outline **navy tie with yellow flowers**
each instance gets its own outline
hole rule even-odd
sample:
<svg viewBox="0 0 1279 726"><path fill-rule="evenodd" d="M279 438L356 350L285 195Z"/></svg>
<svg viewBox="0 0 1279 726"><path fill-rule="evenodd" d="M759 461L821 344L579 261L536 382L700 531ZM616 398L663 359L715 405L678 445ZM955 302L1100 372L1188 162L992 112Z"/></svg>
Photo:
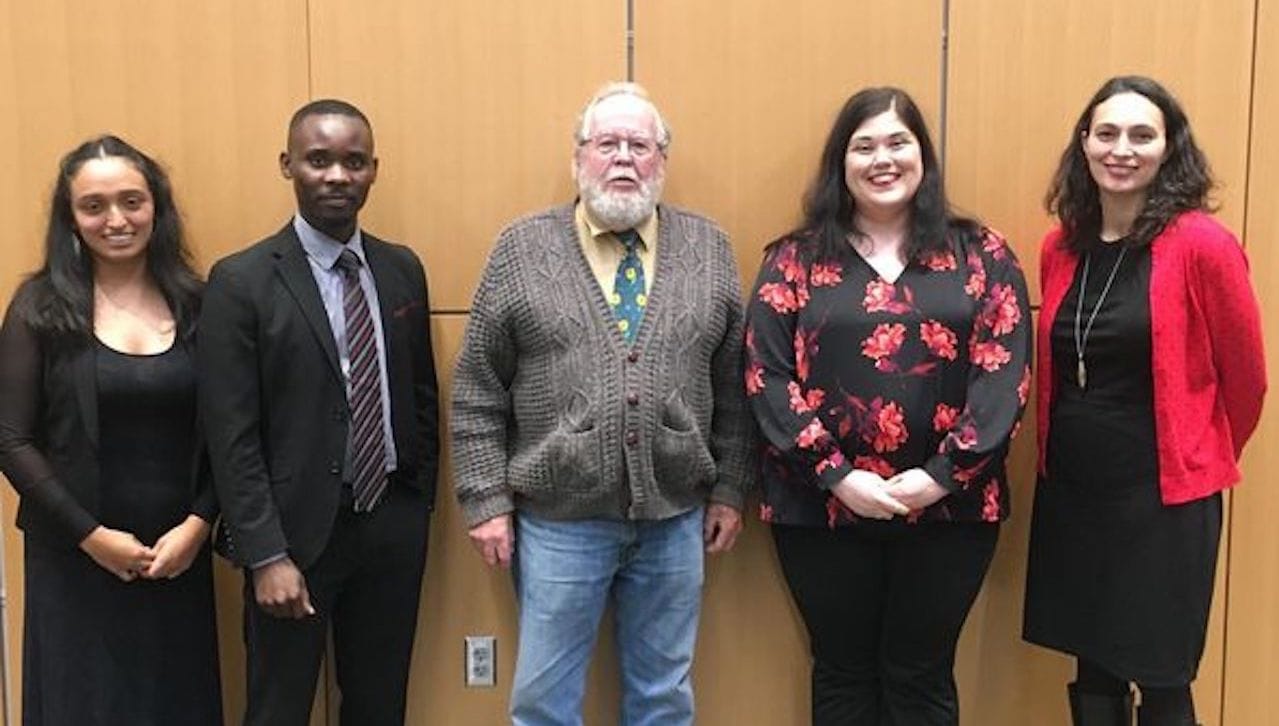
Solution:
<svg viewBox="0 0 1279 726"><path fill-rule="evenodd" d="M627 342L633 342L638 332L646 304L645 281L643 266L636 250L641 240L634 228L614 233L625 249L625 253L619 264L615 277L613 293L609 300L616 318L618 328Z"/></svg>

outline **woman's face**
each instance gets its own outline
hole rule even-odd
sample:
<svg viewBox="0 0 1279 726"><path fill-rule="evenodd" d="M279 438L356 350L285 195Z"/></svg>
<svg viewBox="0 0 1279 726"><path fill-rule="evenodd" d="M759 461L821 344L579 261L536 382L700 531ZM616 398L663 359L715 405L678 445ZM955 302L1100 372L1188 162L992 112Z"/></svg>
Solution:
<svg viewBox="0 0 1279 726"><path fill-rule="evenodd" d="M895 110L891 108L863 122L850 136L845 157L845 182L859 215L882 218L896 215L906 210L919 187L923 174L921 150L918 140L901 120Z"/></svg>
<svg viewBox="0 0 1279 726"><path fill-rule="evenodd" d="M1144 195L1164 161L1167 145L1164 118L1160 108L1137 92L1122 92L1109 97L1094 108L1090 124L1081 141L1090 172L1102 195L1121 196Z"/></svg>
<svg viewBox="0 0 1279 726"><path fill-rule="evenodd" d="M154 216L154 202L145 178L130 162L120 157L107 157L87 160L72 177L69 184L72 210L77 231L82 242L97 262L110 264L134 260L145 254L153 228Z"/></svg>

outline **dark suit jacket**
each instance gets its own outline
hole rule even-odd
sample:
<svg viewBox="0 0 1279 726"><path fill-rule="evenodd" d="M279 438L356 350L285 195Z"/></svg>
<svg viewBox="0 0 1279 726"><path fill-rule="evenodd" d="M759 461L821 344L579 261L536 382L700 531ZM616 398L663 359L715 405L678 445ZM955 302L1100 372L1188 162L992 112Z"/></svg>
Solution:
<svg viewBox="0 0 1279 726"><path fill-rule="evenodd" d="M327 543L339 503L350 413L333 334L306 256L291 223L276 234L218 262L210 273L198 331L201 416L207 433L224 528L218 550L238 564L249 566L284 552L303 570L315 561ZM437 385L430 334L427 283L421 263L410 249L363 234L363 246L378 293L383 328L392 422L398 461L389 485L416 488L433 502L439 455Z"/></svg>
<svg viewBox="0 0 1279 726"><path fill-rule="evenodd" d="M99 523L100 502L98 405L95 344L90 336L60 336L57 340L32 329L21 312L30 302L35 281L27 281L15 295L0 329L0 466L21 497L16 521L26 534L55 547L75 548ZM217 515L217 506L207 469L207 458L194 461L190 484L191 512L212 523ZM192 421L192 435L198 437L198 426ZM180 338L174 345L190 345Z"/></svg>

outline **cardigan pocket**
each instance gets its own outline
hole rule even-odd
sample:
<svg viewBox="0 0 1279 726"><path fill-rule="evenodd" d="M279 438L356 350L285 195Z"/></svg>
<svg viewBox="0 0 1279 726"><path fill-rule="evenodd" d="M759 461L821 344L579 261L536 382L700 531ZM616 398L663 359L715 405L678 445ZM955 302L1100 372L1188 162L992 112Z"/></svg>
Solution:
<svg viewBox="0 0 1279 726"><path fill-rule="evenodd" d="M674 429L659 423L652 449L652 460L654 476L660 490L671 492L686 492L712 484L716 475L716 464L707 447L701 432L695 429L684 431Z"/></svg>
<svg viewBox="0 0 1279 726"><path fill-rule="evenodd" d="M716 465L694 416L683 398L681 391L677 389L665 402L661 419L658 423L652 449L652 461L654 476L660 490L671 492L685 492L712 484L716 477Z"/></svg>
<svg viewBox="0 0 1279 726"><path fill-rule="evenodd" d="M584 431L568 431L559 429L549 435L546 448L548 471L553 489L567 491L577 491L598 490L602 483L602 456L601 431L597 426Z"/></svg>

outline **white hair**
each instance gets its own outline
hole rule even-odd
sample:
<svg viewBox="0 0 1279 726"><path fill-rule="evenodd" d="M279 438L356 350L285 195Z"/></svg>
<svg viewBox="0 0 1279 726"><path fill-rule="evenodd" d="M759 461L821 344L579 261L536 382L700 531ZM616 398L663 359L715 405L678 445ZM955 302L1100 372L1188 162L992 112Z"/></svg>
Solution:
<svg viewBox="0 0 1279 726"><path fill-rule="evenodd" d="M607 98L620 95L629 95L644 101L652 111L658 133L657 143L660 151L665 154L671 140L671 132L660 112L650 98L646 89L638 83L614 81L602 85L585 105L579 115L574 135L575 145L579 146L586 142L593 112L596 107Z"/></svg>

